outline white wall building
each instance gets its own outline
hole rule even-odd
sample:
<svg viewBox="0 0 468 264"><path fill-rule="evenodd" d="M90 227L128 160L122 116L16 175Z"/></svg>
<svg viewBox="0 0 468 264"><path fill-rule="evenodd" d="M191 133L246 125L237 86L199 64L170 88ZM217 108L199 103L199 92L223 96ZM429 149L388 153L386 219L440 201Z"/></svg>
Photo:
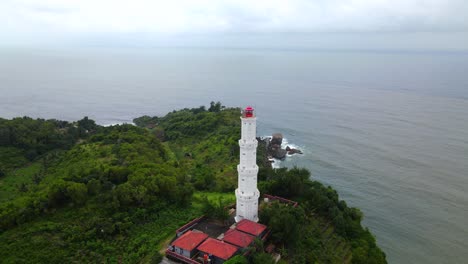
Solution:
<svg viewBox="0 0 468 264"><path fill-rule="evenodd" d="M241 135L241 139L239 140L240 150L240 163L237 167L238 173L238 187L235 191L236 199L236 212L235 221L238 222L244 219L246 219L257 222L258 220L258 204L260 192L257 188L257 181L258 167L256 163L256 152L258 143L256 137L256 119L253 107L247 107L242 113L241 120L242 124Z"/></svg>

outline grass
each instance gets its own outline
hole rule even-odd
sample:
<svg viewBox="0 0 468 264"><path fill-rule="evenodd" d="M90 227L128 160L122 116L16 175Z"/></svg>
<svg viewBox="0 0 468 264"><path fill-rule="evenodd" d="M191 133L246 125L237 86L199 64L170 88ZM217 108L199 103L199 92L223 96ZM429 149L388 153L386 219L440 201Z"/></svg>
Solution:
<svg viewBox="0 0 468 264"><path fill-rule="evenodd" d="M11 171L5 176L0 179L0 202L4 202L15 198L22 195L22 193L19 189L22 184L24 184L29 188L33 188L33 178L34 174L39 173L42 168L42 164L40 162L36 162L16 170Z"/></svg>
<svg viewBox="0 0 468 264"><path fill-rule="evenodd" d="M220 198L224 204L231 204L235 202L236 198L234 192L230 193L205 192L199 191L193 194L192 204L192 208L195 210L201 210L202 206L202 199L205 195L207 197L209 201L214 202L218 202Z"/></svg>
<svg viewBox="0 0 468 264"><path fill-rule="evenodd" d="M65 207L57 211L52 215L44 215L36 220L7 231L0 235L0 254L3 263L100 263L104 262L118 263L121 259L123 263L149 263L153 256L160 254L175 234L175 230L192 219L199 216L198 211L193 208L177 208L173 206L169 206L157 212L150 213L147 220L132 219L133 223L126 233L98 238L94 235L96 228L90 224L89 219L96 217L103 219L111 217L93 201L90 205L81 208Z"/></svg>
<svg viewBox="0 0 468 264"><path fill-rule="evenodd" d="M43 215L28 223L9 230L0 235L0 256L2 256L2 263L25 263L29 262L42 263L87 263L91 262L100 263L105 262L116 263L120 261L124 263L150 263L154 256L161 254L175 235L177 229L189 221L201 215L202 199L205 195L211 201L217 201L221 199L226 203L231 203L235 201L234 193L195 192L192 204L188 207L182 208L174 206L165 206L161 210L152 212L144 219L132 218L132 224L125 234L115 234L111 236L99 237L94 236L96 231L95 222L91 221L92 218L107 219L113 216L107 214L105 209L101 208L98 200L90 200L85 206L78 208L66 205L52 214ZM8 184L14 186L19 182L31 182L33 174L41 169L39 162L17 171L18 175L8 175L2 182L6 180ZM7 195L6 191L2 189L2 194ZM22 177L14 178L20 174Z"/></svg>
<svg viewBox="0 0 468 264"><path fill-rule="evenodd" d="M10 169L15 168L21 167L22 166L28 162L26 158L24 156L24 151L20 149L13 147L0 147L0 168Z"/></svg>

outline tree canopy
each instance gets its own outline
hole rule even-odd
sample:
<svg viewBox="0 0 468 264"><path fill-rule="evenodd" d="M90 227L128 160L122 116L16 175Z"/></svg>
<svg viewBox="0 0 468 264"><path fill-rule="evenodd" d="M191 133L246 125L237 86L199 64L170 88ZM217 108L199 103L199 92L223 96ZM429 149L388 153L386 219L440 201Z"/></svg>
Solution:
<svg viewBox="0 0 468 264"><path fill-rule="evenodd" d="M161 117L144 116L133 120L136 126L127 124L102 127L87 117L74 122L28 118L0 119L0 245L0 255L4 263L31 262L37 263L98 262L151 263L160 261L161 257L159 251L181 225L203 213L221 220L226 219L225 205L234 198L233 192L237 184L236 166L239 158L238 140L240 136L239 108L226 108L219 102L211 102L209 107L187 108L169 113ZM333 189L312 180L309 171L298 168L273 170L262 161L267 159L259 146L259 188L261 192L293 199L299 202L299 207L286 206L276 202L262 208L260 219L271 228L270 242L279 245L285 258L295 263L335 263L343 261L343 256L332 252L337 247L348 253L353 263L385 263L385 254L376 246L375 239L369 231L361 226L362 214L358 209L348 207ZM239 257L231 259L232 263L265 263L273 261L268 254L258 252L249 258ZM213 200L206 196L221 195ZM336 247L327 246L330 240Z"/></svg>

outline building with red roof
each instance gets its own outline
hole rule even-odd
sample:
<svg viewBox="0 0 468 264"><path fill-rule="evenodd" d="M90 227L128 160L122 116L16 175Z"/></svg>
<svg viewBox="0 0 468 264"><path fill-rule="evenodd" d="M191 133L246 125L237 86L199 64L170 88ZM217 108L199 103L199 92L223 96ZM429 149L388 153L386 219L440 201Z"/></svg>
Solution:
<svg viewBox="0 0 468 264"><path fill-rule="evenodd" d="M224 235L223 241L227 242L236 246L243 248L247 247L251 245L255 238L255 237L243 232L233 229L229 229Z"/></svg>
<svg viewBox="0 0 468 264"><path fill-rule="evenodd" d="M247 219L244 219L237 223L236 228L238 230L252 235L256 237L258 237L262 236L267 228L265 225L254 222Z"/></svg>
<svg viewBox="0 0 468 264"><path fill-rule="evenodd" d="M197 253L196 247L202 243L207 237L208 239L208 235L200 231L193 231L189 230L182 235L178 238L172 243L172 251L185 257L190 258L195 255L196 251Z"/></svg>
<svg viewBox="0 0 468 264"><path fill-rule="evenodd" d="M239 248L235 246L216 239L211 238L207 238L201 245L196 248L203 254L207 254L211 260L211 264L217 264L222 263L232 257L239 249Z"/></svg>

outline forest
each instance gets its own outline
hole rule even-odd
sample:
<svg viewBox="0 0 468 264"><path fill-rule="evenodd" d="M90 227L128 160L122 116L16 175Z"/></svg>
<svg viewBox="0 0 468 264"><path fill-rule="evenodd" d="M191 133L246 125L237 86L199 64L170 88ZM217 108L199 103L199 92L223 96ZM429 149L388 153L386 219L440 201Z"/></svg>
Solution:
<svg viewBox="0 0 468 264"><path fill-rule="evenodd" d="M103 127L86 117L75 122L26 118L0 119L0 259L5 263L160 263L168 242L172 239L177 228L192 219L204 215L222 219L226 216L222 208L235 200L234 191L237 184L236 166L239 160L240 108L228 108L217 102L211 102L210 106L175 110L162 117L145 116L134 119L134 124L125 124ZM274 245L282 253L281 263L386 263L385 253L377 246L375 238L361 223L363 215L358 209L348 207L345 201L340 200L336 191L315 181L308 170L301 168L272 169L265 161L265 154L260 143L257 160L260 168L258 185L260 192L283 197L299 202L298 208L276 203L261 207L260 220L271 229L271 236L265 244L259 242L248 257L234 257L228 263L273 263L272 257L262 251L268 242Z"/></svg>

